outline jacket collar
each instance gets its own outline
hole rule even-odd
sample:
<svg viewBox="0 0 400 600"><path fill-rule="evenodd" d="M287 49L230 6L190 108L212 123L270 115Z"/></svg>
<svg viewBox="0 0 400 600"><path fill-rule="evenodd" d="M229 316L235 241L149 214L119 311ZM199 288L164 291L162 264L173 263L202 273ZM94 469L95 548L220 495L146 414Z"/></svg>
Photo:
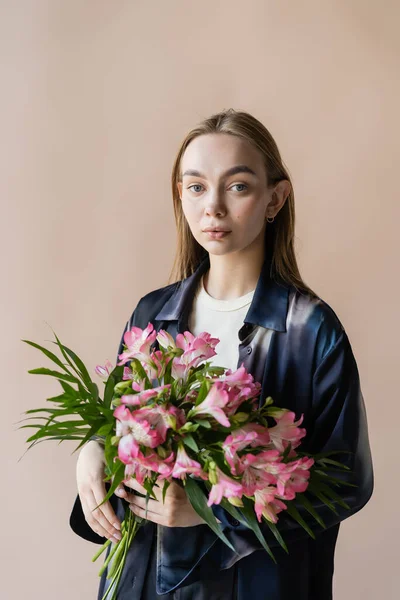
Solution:
<svg viewBox="0 0 400 600"><path fill-rule="evenodd" d="M266 258L263 264L251 304L244 320L245 322L282 332L286 332L286 321L288 309L288 299L290 286L284 282L279 282L271 277L271 260ZM156 316L155 320L178 321L178 329L182 331L188 328L188 319L193 300L200 278L210 268L209 256L207 255L195 270L193 274L178 283L173 293Z"/></svg>

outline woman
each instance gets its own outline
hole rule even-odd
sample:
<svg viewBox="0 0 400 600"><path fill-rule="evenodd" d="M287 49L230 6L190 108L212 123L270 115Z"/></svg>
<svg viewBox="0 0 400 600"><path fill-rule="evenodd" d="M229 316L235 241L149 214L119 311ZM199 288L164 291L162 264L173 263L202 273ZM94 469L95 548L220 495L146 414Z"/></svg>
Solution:
<svg viewBox="0 0 400 600"><path fill-rule="evenodd" d="M261 401L271 394L276 404L293 410L297 416L304 414L303 425L308 431L301 448L312 453L333 450L352 451L348 463L354 473L346 476L358 486L341 488L341 494L352 510L337 509L337 514L314 503L328 528L318 527L308 514L303 515L317 535L315 541L283 511L278 524L290 551L286 556L265 526L264 533L279 563L274 564L252 533L217 505L212 508L237 553L225 546L199 517L186 498L184 491L175 483L169 487L165 503L149 500L147 522L139 531L129 553L119 589L119 600L153 600L160 598L187 600L290 600L327 600L331 598L334 552L340 522L365 506L373 491L373 475L365 410L357 367L346 332L334 311L301 281L294 251L294 198L292 185L276 144L267 129L251 115L231 109L209 117L186 136L176 158L172 175L172 190L178 234L178 249L173 271L173 282L142 297L123 331L134 325L143 328L150 322L174 335L189 330L195 335L205 330L220 339L214 363L234 369L243 364L262 385ZM145 492L137 482L119 490L119 497L91 512L104 497L102 446L95 439L82 449L77 466L78 495L70 520L74 532L96 543L119 538L119 527L127 501L135 515L144 516L144 500L134 492ZM99 589L99 599L107 587L104 575Z"/></svg>

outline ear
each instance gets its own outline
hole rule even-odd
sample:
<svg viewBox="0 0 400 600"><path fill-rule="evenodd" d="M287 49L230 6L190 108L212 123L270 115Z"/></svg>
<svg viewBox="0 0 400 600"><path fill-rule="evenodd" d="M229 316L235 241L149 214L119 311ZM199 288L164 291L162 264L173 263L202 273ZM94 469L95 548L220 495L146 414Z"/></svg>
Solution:
<svg viewBox="0 0 400 600"><path fill-rule="evenodd" d="M291 189L291 183L287 180L280 180L276 185L271 195L271 199L267 207L266 217L275 217L284 205L290 193Z"/></svg>

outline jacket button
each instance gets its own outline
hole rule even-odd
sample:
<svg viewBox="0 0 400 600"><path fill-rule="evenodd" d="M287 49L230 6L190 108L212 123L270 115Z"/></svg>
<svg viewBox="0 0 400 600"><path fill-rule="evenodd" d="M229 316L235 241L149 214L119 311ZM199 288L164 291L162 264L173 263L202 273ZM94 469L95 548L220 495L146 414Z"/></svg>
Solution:
<svg viewBox="0 0 400 600"><path fill-rule="evenodd" d="M252 347L250 346L248 346L246 350L246 351L249 356L252 352Z"/></svg>

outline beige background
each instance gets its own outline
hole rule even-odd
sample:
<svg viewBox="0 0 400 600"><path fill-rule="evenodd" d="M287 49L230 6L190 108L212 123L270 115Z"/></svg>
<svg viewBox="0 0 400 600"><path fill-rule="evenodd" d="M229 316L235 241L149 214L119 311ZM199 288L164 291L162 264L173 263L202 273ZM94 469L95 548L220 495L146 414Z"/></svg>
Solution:
<svg viewBox="0 0 400 600"><path fill-rule="evenodd" d="M42 343L52 338L46 322L92 367L114 357L123 327L140 296L164 284L172 262L175 238L170 187L171 164L184 134L202 118L229 106L250 111L270 129L292 174L297 202L297 248L303 277L336 311L348 332L358 362L367 409L375 472L376 490L368 506L341 526L336 558L335 600L394 600L399 583L398 469L399 373L399 209L398 186L399 144L399 4L389 0L242 1L167 1L3 0L0 5L1 83L1 249L2 487L1 599L63 600L96 598L99 563L90 563L95 547L72 533L67 522L75 496L75 458L72 445L41 444L17 462L25 449L25 433L14 426L26 409L39 406L59 388L46 378L26 374L28 369L47 363L38 352L19 341L24 337Z"/></svg>

